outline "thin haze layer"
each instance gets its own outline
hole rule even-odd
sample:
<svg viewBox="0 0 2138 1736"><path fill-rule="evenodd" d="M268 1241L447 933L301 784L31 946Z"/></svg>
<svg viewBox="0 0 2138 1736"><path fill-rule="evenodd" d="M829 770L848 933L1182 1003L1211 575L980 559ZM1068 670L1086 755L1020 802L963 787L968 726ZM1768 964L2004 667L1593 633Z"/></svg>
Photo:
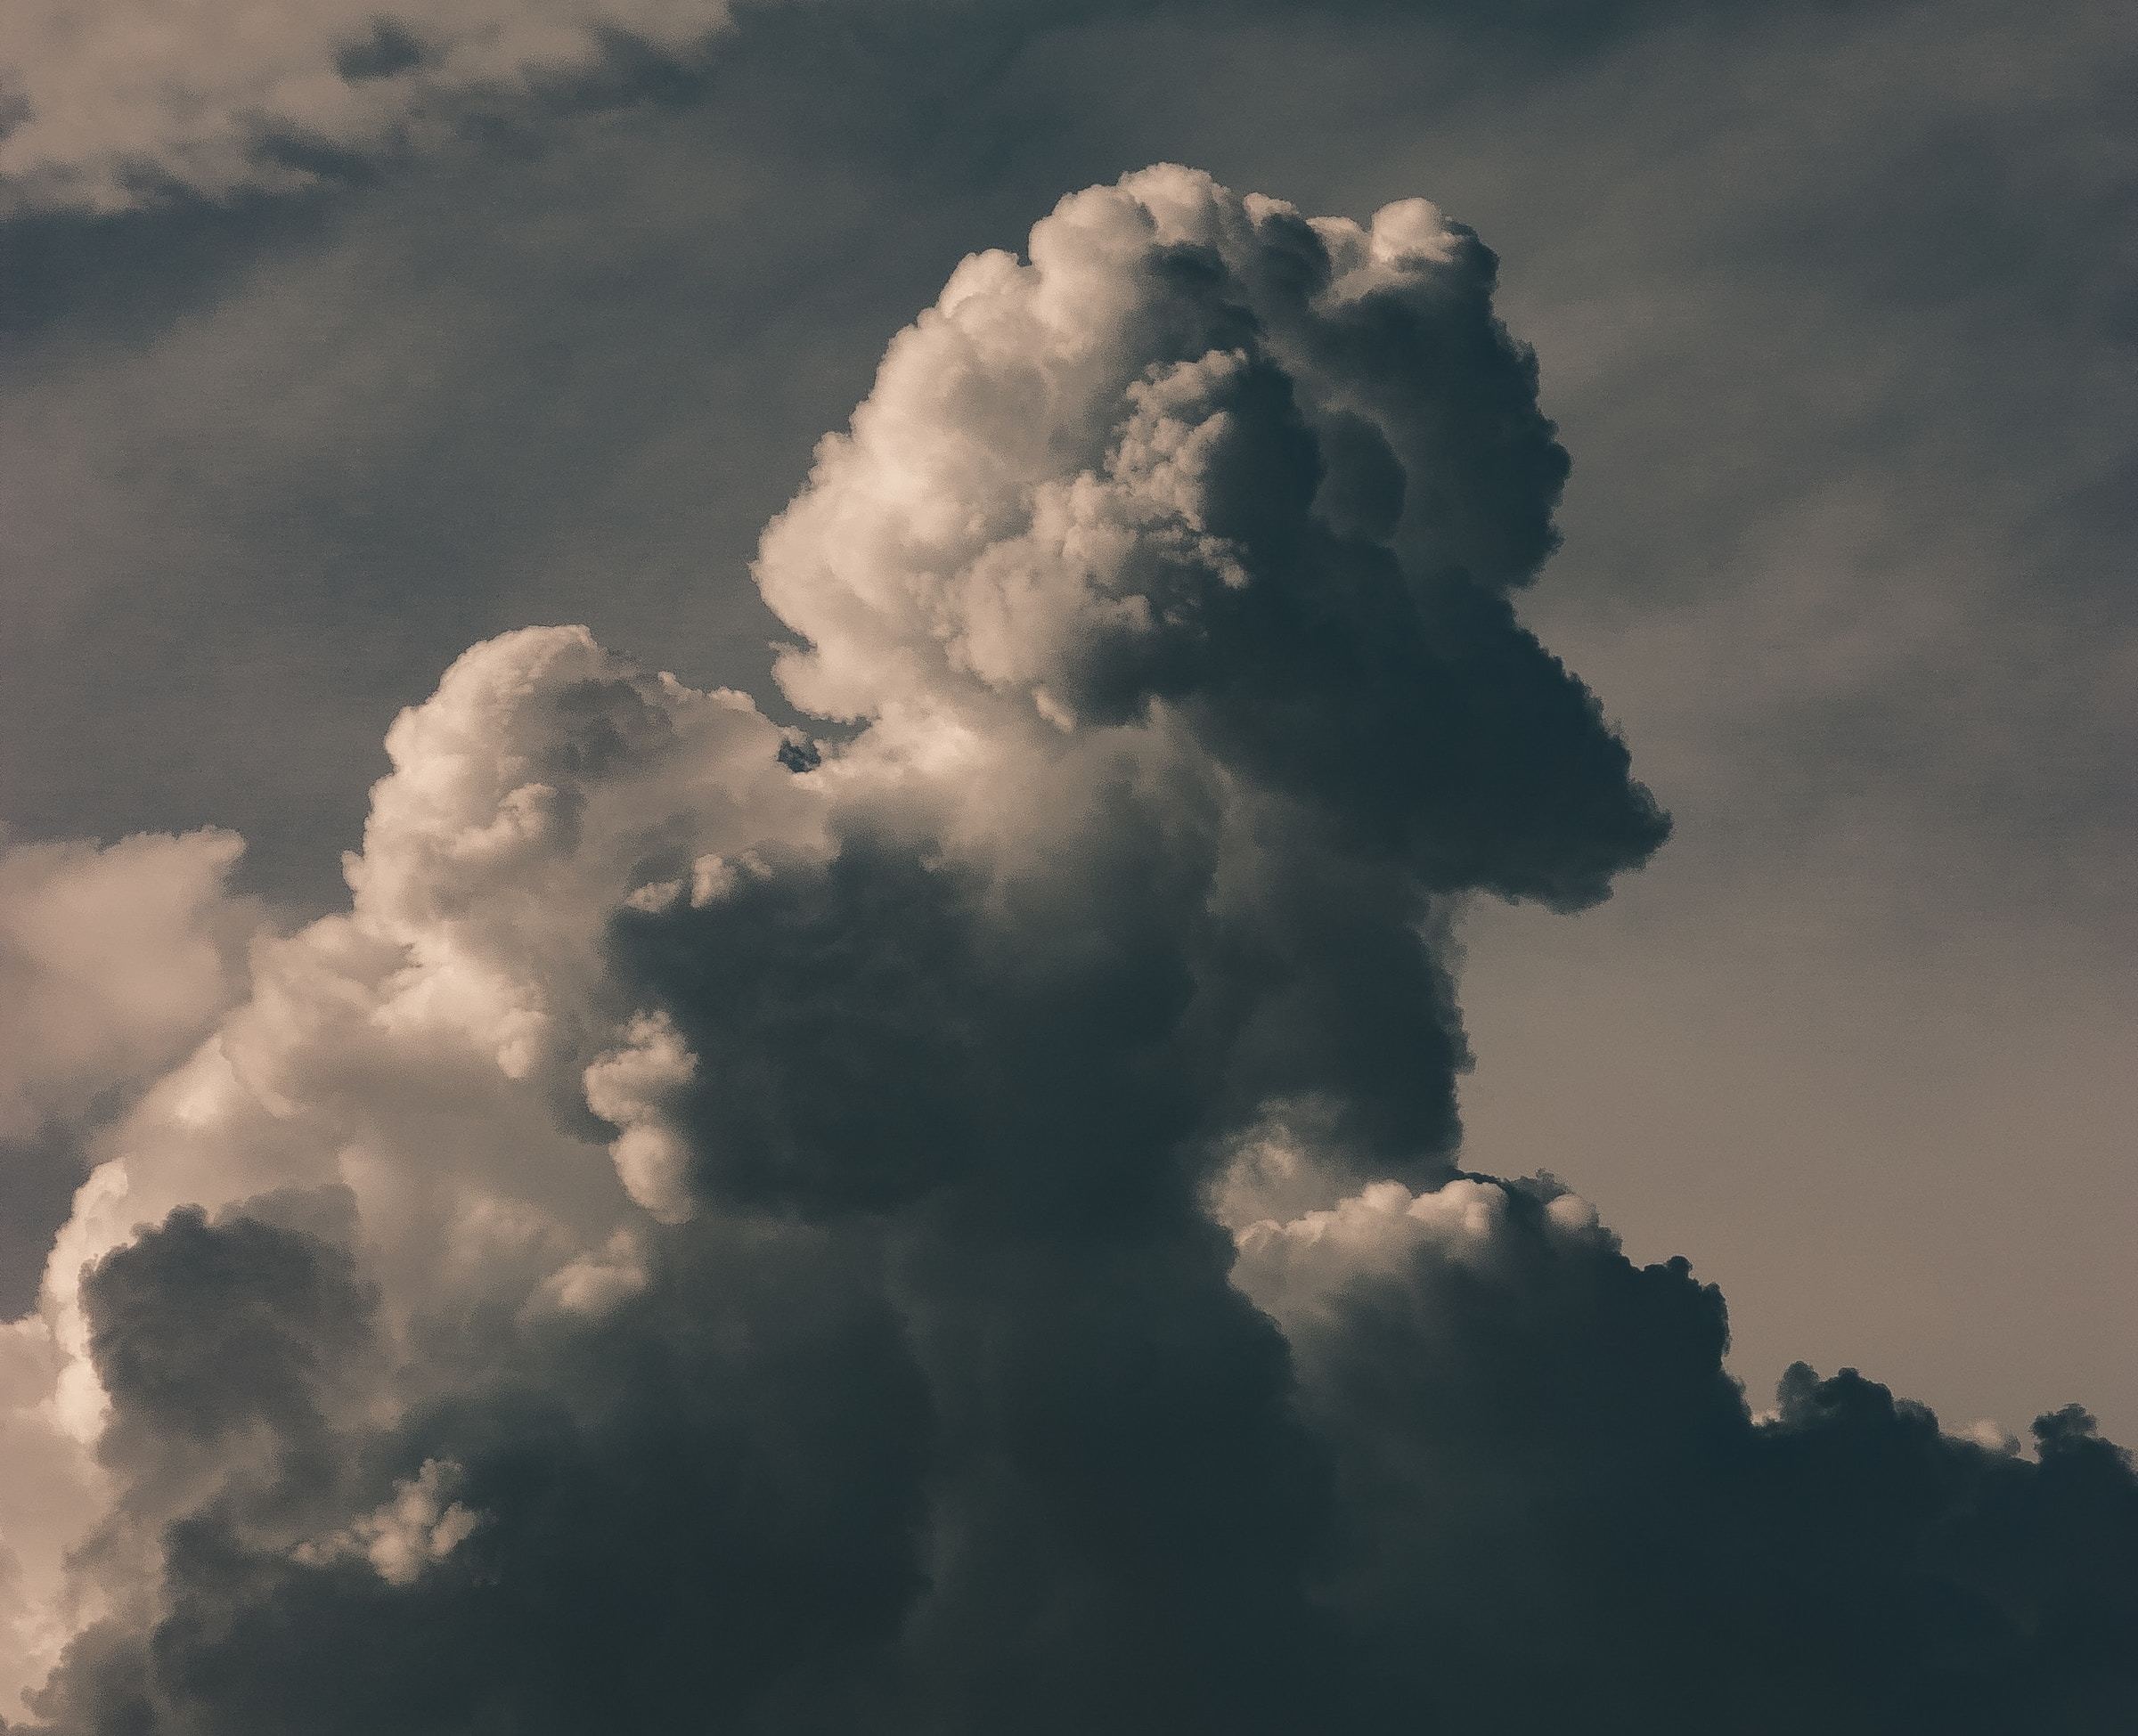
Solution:
<svg viewBox="0 0 2138 1736"><path fill-rule="evenodd" d="M1534 365L1493 317L1491 254L1415 200L1360 228L1160 167L1065 200L1020 258L975 257L886 355L874 390L763 542L758 583L797 638L779 674L804 713L853 727L825 742L608 655L580 628L528 630L474 648L392 731L347 912L253 949L250 996L111 1132L8 1353L12 1667L51 1732L1263 1732L1695 1727L2109 1731L2138 1711L2138 1481L2077 1411L2038 1422L2039 1456L1955 1438L1871 1382L1795 1371L1759 1420L1722 1371L1723 1307L1679 1262L1640 1270L1560 1184L1458 1173L1450 914L1473 891L1578 908L1657 847L1667 828L1590 695L1517 622L1508 599L1547 557L1565 458L1537 408Z"/></svg>

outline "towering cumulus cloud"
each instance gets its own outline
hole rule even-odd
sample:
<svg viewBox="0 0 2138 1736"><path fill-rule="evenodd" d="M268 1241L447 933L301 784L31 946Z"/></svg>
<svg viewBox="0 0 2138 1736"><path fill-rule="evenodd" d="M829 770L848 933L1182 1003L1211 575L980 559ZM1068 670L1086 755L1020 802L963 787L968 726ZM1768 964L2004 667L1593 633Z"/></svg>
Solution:
<svg viewBox="0 0 2138 1736"><path fill-rule="evenodd" d="M1032 233L1030 257L975 257L888 352L873 391L763 542L758 583L795 635L779 680L827 741L608 656L578 629L530 630L473 648L392 732L347 913L253 948L250 998L111 1130L7 1356L8 1659L34 1727L72 1736L365 1732L1367 1732L1612 1730L2109 1732L2138 1717L2138 1482L2076 1409L2037 1423L2038 1453L1953 1437L1868 1381L1796 1371L1758 1419L1722 1369L1724 1310L1680 1262L1637 1270L1561 1184L1459 1172L1449 921L1477 892L1578 908L1657 846L1666 827L1592 697L1520 624L1508 600L1547 557L1564 460L1536 404L1534 365L1491 314L1492 256L1421 201L1390 206L1362 229L1160 167L1069 199Z"/></svg>

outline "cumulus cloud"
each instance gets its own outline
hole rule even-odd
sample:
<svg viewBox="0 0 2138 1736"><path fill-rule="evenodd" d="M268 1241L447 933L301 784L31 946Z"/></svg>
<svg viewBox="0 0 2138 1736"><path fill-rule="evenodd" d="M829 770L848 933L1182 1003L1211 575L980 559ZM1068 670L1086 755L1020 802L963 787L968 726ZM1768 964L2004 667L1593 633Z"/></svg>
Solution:
<svg viewBox="0 0 2138 1736"><path fill-rule="evenodd" d="M469 100L512 95L595 69L619 39L674 54L695 47L727 26L727 0L462 0L411 8L345 0L293 6L244 0L195 0L180 6L123 0L86 8L60 0L20 0L0 22L0 195L18 208L120 211L177 190L216 199L250 191L286 191L312 182L322 158L376 151L448 126Z"/></svg>
<svg viewBox="0 0 2138 1736"><path fill-rule="evenodd" d="M139 835L103 848L88 842L0 844L0 1309L12 1316L30 1301L50 1240L86 1169L85 1147L95 1130L204 1038L247 985L246 945L264 919L256 901L230 893L226 881L243 845L231 832L205 830L181 836Z"/></svg>
<svg viewBox="0 0 2138 1736"><path fill-rule="evenodd" d="M104 848L85 843L20 843L0 849L0 1138L26 1138L50 1120L76 1120L112 1088L159 1072L207 1031L243 985L244 943L259 917L249 902L227 894L226 878L242 850L242 840L227 832L206 830L179 837L142 835Z"/></svg>
<svg viewBox="0 0 2138 1736"><path fill-rule="evenodd" d="M664 1016L641 1016L626 1027L626 1046L602 1056L586 1070L585 1081L588 1105L598 1115L624 1129L609 1149L627 1194L657 1218L673 1223L691 1215L688 1184L689 1152L680 1135L662 1122L661 1101L690 1082L696 1070L695 1058L682 1047L672 1023Z"/></svg>
<svg viewBox="0 0 2138 1736"><path fill-rule="evenodd" d="M607 654L581 629L532 629L475 648L393 728L347 911L254 948L250 998L105 1134L33 1314L10 1330L6 1538L16 1565L7 1661L52 1732L493 1731L1253 1732L1632 1728L1661 1713L1701 1726L2105 1730L2132 1708L2138 1482L2076 1411L2037 1423L2038 1459L1956 1438L1860 1377L1794 1373L1763 1422L1723 1371L1724 1308L1681 1263L1640 1269L1563 1186L1460 1171L1451 914L1480 892L1577 908L1648 856L1668 828L1591 695L1522 627L1510 599L1546 558L1565 459L1537 407L1535 364L1492 314L1492 255L1421 200L1356 225L1159 167L1064 200L1019 257L976 256L889 350L872 391L763 540L756 578L795 637L779 678L826 742Z"/></svg>
<svg viewBox="0 0 2138 1736"><path fill-rule="evenodd" d="M330 1539L304 1544L296 1552L297 1559L313 1566L332 1561L339 1553L362 1556L388 1585L404 1585L412 1583L428 1564L445 1560L480 1524L480 1517L445 1496L461 1479L460 1466L428 1459L414 1477L397 1481L390 1501Z"/></svg>
<svg viewBox="0 0 2138 1736"><path fill-rule="evenodd" d="M2129 1664L2138 1503L2130 1462L2075 1407L2036 1422L2036 1463L2007 1444L1942 1434L1932 1414L1849 1371L1824 1381L1801 1363L1788 1371L1775 1408L1755 1423L1719 1363L1727 1332L1721 1298L1678 1261L1636 1269L1587 1205L1548 1178L1511 1183L1466 1177L1420 1195L1385 1183L1327 1210L1244 1227L1236 1281L1282 1324L1296 1360L1302 1405L1332 1452L1341 1499L1324 1593L1344 1614L1372 1699L1356 1728L1415 1706L1425 1728L1531 1731L1567 1727L2102 1732L2118 1729L2138 1706Z"/></svg>

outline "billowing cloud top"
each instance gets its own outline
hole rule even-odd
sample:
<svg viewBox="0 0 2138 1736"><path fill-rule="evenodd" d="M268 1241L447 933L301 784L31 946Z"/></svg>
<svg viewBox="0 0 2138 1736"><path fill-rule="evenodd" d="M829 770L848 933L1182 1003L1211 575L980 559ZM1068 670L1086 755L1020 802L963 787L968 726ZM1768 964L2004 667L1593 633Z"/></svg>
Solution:
<svg viewBox="0 0 2138 1736"><path fill-rule="evenodd" d="M2136 1706L2138 1482L2076 1410L2038 1422L2039 1455L1952 1437L1869 1381L1797 1371L1758 1422L1722 1369L1723 1308L1680 1262L1639 1270L1561 1184L1459 1173L1449 914L1476 890L1578 907L1658 845L1666 827L1590 695L1520 625L1508 599L1546 558L1564 460L1536 405L1534 365L1491 315L1492 257L1422 201L1390 206L1362 229L1160 167L1065 200L1016 257L967 259L763 540L757 579L796 637L779 676L804 713L850 726L825 742L607 654L579 628L526 630L473 648L393 728L347 912L252 948L249 997L114 1128L4 1357L7 1665L38 1727L56 1732L1381 1732L1621 1728L2107 1730Z"/></svg>

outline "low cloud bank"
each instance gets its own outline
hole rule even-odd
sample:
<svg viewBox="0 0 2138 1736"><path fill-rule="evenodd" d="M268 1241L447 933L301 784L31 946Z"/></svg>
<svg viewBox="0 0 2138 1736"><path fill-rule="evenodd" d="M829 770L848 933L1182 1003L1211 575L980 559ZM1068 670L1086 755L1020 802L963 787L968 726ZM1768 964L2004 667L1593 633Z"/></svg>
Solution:
<svg viewBox="0 0 2138 1736"><path fill-rule="evenodd" d="M1955 1437L1869 1381L1795 1370L1758 1419L1722 1369L1724 1307L1680 1262L1639 1269L1562 1184L1461 1171L1451 914L1480 891L1578 909L1649 855L1668 828L1591 695L1520 625L1509 599L1546 559L1565 458L1537 408L1534 363L1493 317L1491 254L1420 200L1357 226L1160 167L1065 200L1018 257L975 257L888 351L873 391L763 540L757 580L796 637L779 679L804 713L856 727L825 743L608 654L578 628L526 630L473 648L392 731L347 912L252 950L249 998L100 1141L36 1311L7 1330L7 1665L49 1732L1522 1732L1559 1727L2110 1732L2138 1716L2138 1480L2076 1409L2036 1423L2037 1453Z"/></svg>

